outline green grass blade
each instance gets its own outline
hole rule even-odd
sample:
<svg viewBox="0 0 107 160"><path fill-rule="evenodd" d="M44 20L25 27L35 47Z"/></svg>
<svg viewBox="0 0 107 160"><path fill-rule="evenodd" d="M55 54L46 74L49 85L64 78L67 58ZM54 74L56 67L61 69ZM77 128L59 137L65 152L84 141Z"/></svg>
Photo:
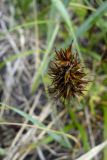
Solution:
<svg viewBox="0 0 107 160"><path fill-rule="evenodd" d="M25 28L30 28L36 25L47 25L48 23L51 24L52 23L53 24L56 22L49 20L36 20L32 21L18 25L15 26L9 29L8 30L9 33L14 32L22 28L27 29ZM5 37L6 33L0 33L0 38L1 38Z"/></svg>
<svg viewBox="0 0 107 160"><path fill-rule="evenodd" d="M50 20L51 21L47 20L37 20L33 21L21 24L22 25L18 25L8 30L8 32L12 32L17 30L21 28L28 28L33 26L37 24L40 25L51 23L55 23L54 22Z"/></svg>
<svg viewBox="0 0 107 160"><path fill-rule="evenodd" d="M30 50L22 52L21 53L12 55L6 59L5 60L5 61L0 62L0 69L4 67L8 62L12 62L19 58L24 58L22 57L28 56L34 53L36 51Z"/></svg>
<svg viewBox="0 0 107 160"><path fill-rule="evenodd" d="M70 42L69 43L73 42L72 41L73 39L76 45L77 50L79 54L81 60L83 61L80 51L77 41L74 30L72 22L70 19L70 17L68 13L66 8L65 7L65 6L61 0L56 1L58 0L52 0L53 5L54 5L59 12L63 18L68 27L70 36L71 36Z"/></svg>
<svg viewBox="0 0 107 160"><path fill-rule="evenodd" d="M102 4L94 13L91 14L91 15L79 28L76 33L77 38L78 37L82 36L85 32L89 30L91 27L98 19L99 18L107 11L107 1L103 3Z"/></svg>
<svg viewBox="0 0 107 160"><path fill-rule="evenodd" d="M77 127L80 133L80 137L82 141L83 145L85 151L88 151L90 148L88 141L87 133L86 132L84 127L78 122L75 114L72 110L70 107L69 112L71 119L73 122L75 126L76 127Z"/></svg>
<svg viewBox="0 0 107 160"><path fill-rule="evenodd" d="M104 120L104 140L107 140L107 93L105 92L102 97L101 108L103 108ZM107 147L105 147L104 151L104 155L103 160L106 160L107 158Z"/></svg>
<svg viewBox="0 0 107 160"><path fill-rule="evenodd" d="M48 23L47 26L47 45L51 39L53 32L54 29L56 25L54 22L54 24L52 23ZM56 21L55 17L56 18L58 17L54 15L56 15L56 10L53 6L52 4L51 4L49 12L49 19L54 21L55 20Z"/></svg>
<svg viewBox="0 0 107 160"><path fill-rule="evenodd" d="M57 24L54 30L53 34L49 43L47 47L47 49L44 56L43 61L42 61L40 66L37 72L35 73L33 83L31 87L32 92L34 92L38 86L40 82L41 79L40 78L41 75L45 75L44 74L46 70L48 57L53 45L55 39L59 29L59 24Z"/></svg>
<svg viewBox="0 0 107 160"><path fill-rule="evenodd" d="M76 37L79 38L84 35L84 33L88 31L99 19L100 18L102 17L107 10L107 1L105 2L103 2L101 6L94 12L89 16L90 17L86 19L88 20L86 20L82 23L80 27L78 27L77 31L75 33ZM66 44L70 44L69 43L71 40L71 38L68 38L68 41L67 39Z"/></svg>
<svg viewBox="0 0 107 160"><path fill-rule="evenodd" d="M67 102L66 100L65 105L66 106L71 119L72 124L73 122L74 127L76 127L79 131L80 138L83 144L83 147L85 151L88 151L90 148L90 144L89 146L88 140L87 133L84 127L82 126L78 120L74 110L72 109L71 104L72 106L71 102ZM73 101L72 102L73 104Z"/></svg>

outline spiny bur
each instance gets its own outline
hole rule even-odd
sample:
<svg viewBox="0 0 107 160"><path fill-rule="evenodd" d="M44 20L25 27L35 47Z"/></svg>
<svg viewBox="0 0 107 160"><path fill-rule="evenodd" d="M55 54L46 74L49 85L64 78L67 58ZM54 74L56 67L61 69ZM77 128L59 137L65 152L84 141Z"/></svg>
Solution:
<svg viewBox="0 0 107 160"><path fill-rule="evenodd" d="M59 99L59 98L63 97L65 99L70 99L71 97L75 97L78 95L83 95L84 90L85 92L85 87L88 82L90 82L85 78L86 76L86 72L85 74L84 69L81 64L79 60L78 59L77 53L74 54L72 50L72 45L69 46L69 47L63 50L63 49L58 50L60 51L55 50L56 53L55 56L54 60L51 61L49 67L49 74L51 78L52 82L48 89L49 93L50 94L55 98Z"/></svg>

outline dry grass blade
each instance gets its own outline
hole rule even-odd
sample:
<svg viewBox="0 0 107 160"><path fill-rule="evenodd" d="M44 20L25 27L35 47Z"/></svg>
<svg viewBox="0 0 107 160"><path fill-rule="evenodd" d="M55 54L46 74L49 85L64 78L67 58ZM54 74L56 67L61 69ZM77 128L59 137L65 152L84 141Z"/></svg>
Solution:
<svg viewBox="0 0 107 160"><path fill-rule="evenodd" d="M46 128L36 125L23 124L19 123L5 122L0 122L1 126L2 124L7 125L20 126L24 126L33 128L37 128L43 130L47 132L51 132L56 134L65 136L69 138L75 142L75 144L76 142L79 147L80 145L77 139L73 136L69 134L67 134L63 132L55 130L48 128Z"/></svg>
<svg viewBox="0 0 107 160"><path fill-rule="evenodd" d="M79 158L75 160L91 160L100 152L107 146L107 141L104 142L90 150L90 151Z"/></svg>

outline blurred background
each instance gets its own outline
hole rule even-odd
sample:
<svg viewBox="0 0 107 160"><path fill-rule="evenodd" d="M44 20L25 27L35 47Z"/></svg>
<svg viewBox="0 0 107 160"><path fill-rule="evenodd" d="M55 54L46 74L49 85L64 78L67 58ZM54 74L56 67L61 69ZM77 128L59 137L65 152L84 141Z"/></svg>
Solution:
<svg viewBox="0 0 107 160"><path fill-rule="evenodd" d="M107 139L107 1L99 0L0 0L0 160L73 160L90 150ZM71 44L73 39L73 49L78 51L79 58L84 65L89 78L92 82L88 84L87 89L83 97L78 97L78 100L72 98L69 107L63 105L61 101L53 102L48 93L47 89L50 83L50 78L48 75L48 68L50 60L54 58L55 49L66 48ZM101 153L94 157L94 160L107 160L107 147Z"/></svg>

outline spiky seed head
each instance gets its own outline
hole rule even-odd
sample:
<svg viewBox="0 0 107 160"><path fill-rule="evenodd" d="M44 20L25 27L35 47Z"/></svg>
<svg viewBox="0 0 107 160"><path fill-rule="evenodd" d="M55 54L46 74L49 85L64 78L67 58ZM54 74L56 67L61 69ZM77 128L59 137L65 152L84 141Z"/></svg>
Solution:
<svg viewBox="0 0 107 160"><path fill-rule="evenodd" d="M60 51L55 50L56 54L54 60L50 62L49 69L49 74L52 80L52 84L48 87L50 88L48 89L50 94L57 98L63 97L65 99L71 99L69 98L74 97L77 95L83 95L83 91L85 90L85 87L88 82L85 77L86 75L84 71L84 69L78 59L77 52L75 55L72 51L72 45L70 45L67 49L63 50L63 49L58 50Z"/></svg>

